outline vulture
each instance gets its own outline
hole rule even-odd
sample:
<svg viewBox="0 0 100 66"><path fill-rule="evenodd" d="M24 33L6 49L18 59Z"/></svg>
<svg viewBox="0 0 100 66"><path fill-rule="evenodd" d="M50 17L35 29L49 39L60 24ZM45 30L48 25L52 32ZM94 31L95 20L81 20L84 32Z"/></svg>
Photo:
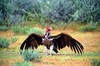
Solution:
<svg viewBox="0 0 100 66"><path fill-rule="evenodd" d="M38 34L33 33L29 35L24 41L21 45L20 48L20 50L31 48L33 49L37 49L39 45L44 45L46 50L46 56L47 54L48 56L48 51L47 50L50 50L50 55L52 55L52 51L56 52L57 54L58 52L58 50L60 50L67 46L68 47L73 51L76 53L81 54L85 51L83 51L84 49L84 48L82 44L78 41L72 37L68 34L64 33L60 33L60 34L53 36L48 37L50 38L45 38L45 36L38 35Z"/></svg>

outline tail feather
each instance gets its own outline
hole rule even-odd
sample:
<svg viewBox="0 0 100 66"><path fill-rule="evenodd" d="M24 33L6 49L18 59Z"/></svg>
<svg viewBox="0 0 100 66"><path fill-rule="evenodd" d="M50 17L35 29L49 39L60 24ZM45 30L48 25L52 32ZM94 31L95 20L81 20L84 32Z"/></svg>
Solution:
<svg viewBox="0 0 100 66"><path fill-rule="evenodd" d="M54 52L58 53L58 50L57 49L53 49Z"/></svg>
<svg viewBox="0 0 100 66"><path fill-rule="evenodd" d="M53 51L57 53L58 53L58 50L57 50L56 46L54 46Z"/></svg>

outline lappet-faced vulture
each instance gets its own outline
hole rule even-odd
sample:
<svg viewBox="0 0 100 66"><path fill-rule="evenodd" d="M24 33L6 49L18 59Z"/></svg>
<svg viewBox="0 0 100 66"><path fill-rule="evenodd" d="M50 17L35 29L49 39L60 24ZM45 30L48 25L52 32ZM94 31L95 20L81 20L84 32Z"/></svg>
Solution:
<svg viewBox="0 0 100 66"><path fill-rule="evenodd" d="M52 50L56 52L57 53L59 52L57 51L67 46L68 47L73 51L76 53L81 54L83 53L84 48L81 43L69 35L65 33L61 33L57 35L53 36L48 37L50 38L44 38L46 37L33 33L29 35L21 45L20 48L21 50L30 48L35 49L33 48L38 48L39 45L44 45L46 49L46 56L47 54L47 50L50 50L50 55L52 55Z"/></svg>

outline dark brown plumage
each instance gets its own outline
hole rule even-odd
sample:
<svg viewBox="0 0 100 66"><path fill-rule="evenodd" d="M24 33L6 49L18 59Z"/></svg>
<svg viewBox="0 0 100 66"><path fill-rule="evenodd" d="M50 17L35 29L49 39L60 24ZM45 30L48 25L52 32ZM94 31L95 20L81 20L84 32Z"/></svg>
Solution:
<svg viewBox="0 0 100 66"><path fill-rule="evenodd" d="M34 33L33 33L29 35L25 40L20 47L21 50L25 49L23 48L28 49L30 47L32 47L32 49L37 48L38 48L39 45L42 45L42 42L41 44L43 36L38 35Z"/></svg>
<svg viewBox="0 0 100 66"><path fill-rule="evenodd" d="M77 52L82 54L83 52L84 46L83 48L82 44L75 39L73 38L69 35L64 33L62 33L55 36L50 37L55 39L53 41L55 47L60 50L61 49L67 46L71 48L71 50L75 52L76 53Z"/></svg>
<svg viewBox="0 0 100 66"><path fill-rule="evenodd" d="M69 35L64 33L61 33L59 34L58 35L49 37L49 39L53 39L51 40L50 40L53 45L54 45L54 46L53 50L57 53L58 52L57 49L59 49L59 50L67 46L71 48L71 50L75 52L76 53L80 54L81 53L82 55L84 47L83 48L82 44L75 39L73 38ZM28 36L24 42L22 44L20 48L21 50L25 49L23 48L28 49L30 46L32 49L37 48L38 48L39 45L43 45L48 46L47 48L49 49L49 45L47 45L51 43L50 42L48 43L47 44L48 41L45 41L45 43L43 42L44 36L42 36L32 33L32 34Z"/></svg>

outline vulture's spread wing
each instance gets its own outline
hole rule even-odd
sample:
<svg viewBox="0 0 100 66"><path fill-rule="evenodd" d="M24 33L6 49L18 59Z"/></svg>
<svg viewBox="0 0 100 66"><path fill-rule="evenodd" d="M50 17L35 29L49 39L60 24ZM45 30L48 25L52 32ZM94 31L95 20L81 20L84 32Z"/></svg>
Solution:
<svg viewBox="0 0 100 66"><path fill-rule="evenodd" d="M20 48L21 50L26 49L28 49L30 47L33 49L38 47L38 45L42 45L41 41L42 43L42 37L44 37L33 33L29 35L26 39L21 45Z"/></svg>
<svg viewBox="0 0 100 66"><path fill-rule="evenodd" d="M64 33L61 33L55 36L51 36L52 39L53 37L54 46L58 49L60 50L61 49L67 46L71 48L71 50L75 52L76 53L77 52L82 54L84 48L81 43L77 41L77 40L73 38L69 35Z"/></svg>

